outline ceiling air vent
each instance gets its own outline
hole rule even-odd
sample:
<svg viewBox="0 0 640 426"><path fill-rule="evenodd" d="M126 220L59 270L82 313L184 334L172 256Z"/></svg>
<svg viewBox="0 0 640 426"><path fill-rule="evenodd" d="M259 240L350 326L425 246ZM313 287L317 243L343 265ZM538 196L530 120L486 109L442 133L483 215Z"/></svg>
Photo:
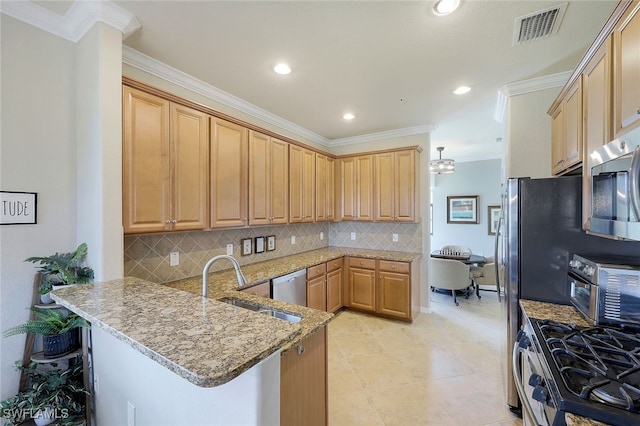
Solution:
<svg viewBox="0 0 640 426"><path fill-rule="evenodd" d="M513 45L516 46L521 44L555 35L558 31L567 7L568 3L563 4L550 8L538 11L528 15L516 18L513 39Z"/></svg>

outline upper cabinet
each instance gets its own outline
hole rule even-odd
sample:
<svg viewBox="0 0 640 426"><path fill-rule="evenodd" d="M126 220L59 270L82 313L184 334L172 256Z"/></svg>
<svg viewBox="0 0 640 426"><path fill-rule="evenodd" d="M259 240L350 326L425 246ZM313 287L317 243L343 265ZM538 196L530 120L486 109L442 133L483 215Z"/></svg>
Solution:
<svg viewBox="0 0 640 426"><path fill-rule="evenodd" d="M288 213L289 147L288 143L252 130L249 133L249 225L283 224L288 222Z"/></svg>
<svg viewBox="0 0 640 426"><path fill-rule="evenodd" d="M361 156L344 158L340 160L341 205L341 220L373 221L373 155L363 155Z"/></svg>
<svg viewBox="0 0 640 426"><path fill-rule="evenodd" d="M210 146L211 156L210 163L211 191L210 212L212 228L239 227L248 225L248 130L244 127L212 116L210 129L211 135L211 142Z"/></svg>
<svg viewBox="0 0 640 426"><path fill-rule="evenodd" d="M316 177L315 181L316 205L316 221L333 221L335 218L335 160L327 155L316 153Z"/></svg>
<svg viewBox="0 0 640 426"><path fill-rule="evenodd" d="M208 160L208 115L193 109L129 87L123 86L123 221L125 233L139 233L178 230L193 230L207 228Z"/></svg>
<svg viewBox="0 0 640 426"><path fill-rule="evenodd" d="M415 222L417 216L416 209L419 204L416 180L416 151L411 150L374 154L374 199L375 221L383 221Z"/></svg>
<svg viewBox="0 0 640 426"><path fill-rule="evenodd" d="M313 222L315 218L315 205L316 201L315 197L316 165L316 153L312 151L296 145L289 145L289 223Z"/></svg>
<svg viewBox="0 0 640 426"><path fill-rule="evenodd" d="M581 165L582 161L582 94L581 79L578 79L572 86L567 95L551 114L552 116L552 172L557 175L573 170Z"/></svg>
<svg viewBox="0 0 640 426"><path fill-rule="evenodd" d="M617 137L640 124L640 18L638 14L640 3L634 2L616 25L613 32L613 44L614 58L613 62L614 76L614 121L615 127L614 132Z"/></svg>

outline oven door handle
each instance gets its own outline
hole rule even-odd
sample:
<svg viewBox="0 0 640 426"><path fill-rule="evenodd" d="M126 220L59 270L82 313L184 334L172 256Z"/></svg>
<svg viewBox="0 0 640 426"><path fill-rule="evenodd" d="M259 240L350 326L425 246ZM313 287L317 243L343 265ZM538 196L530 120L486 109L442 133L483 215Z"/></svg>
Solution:
<svg viewBox="0 0 640 426"><path fill-rule="evenodd" d="M525 354L526 350L519 345L519 341L516 341L513 348L512 365L512 369L517 392L519 395L525 411L529 418L533 420L537 426L541 426L535 417L534 412L529 400L526 396L526 392L522 380L522 371L520 362L520 355Z"/></svg>
<svg viewBox="0 0 640 426"><path fill-rule="evenodd" d="M640 221L640 145L635 150L632 159L630 170L630 177L629 181L630 197L632 206L635 213L636 220Z"/></svg>

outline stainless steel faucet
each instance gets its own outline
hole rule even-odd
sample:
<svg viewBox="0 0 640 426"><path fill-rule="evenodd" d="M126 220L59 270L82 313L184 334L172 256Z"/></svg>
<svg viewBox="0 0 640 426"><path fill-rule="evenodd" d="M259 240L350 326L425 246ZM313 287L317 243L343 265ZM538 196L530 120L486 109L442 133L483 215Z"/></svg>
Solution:
<svg viewBox="0 0 640 426"><path fill-rule="evenodd" d="M236 259L231 256L227 255L217 255L212 258L208 261L204 267L202 280L203 284L202 291L202 296L207 298L208 288L208 272L213 263L220 259L225 259L229 260L232 264L235 271L239 287L247 285L246 279L240 269L240 267Z"/></svg>

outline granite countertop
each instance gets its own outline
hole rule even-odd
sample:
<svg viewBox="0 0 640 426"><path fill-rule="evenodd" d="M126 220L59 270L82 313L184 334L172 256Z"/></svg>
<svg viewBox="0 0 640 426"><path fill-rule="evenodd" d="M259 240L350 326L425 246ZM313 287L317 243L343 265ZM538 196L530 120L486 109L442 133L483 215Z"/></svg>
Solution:
<svg viewBox="0 0 640 426"><path fill-rule="evenodd" d="M218 386L233 379L299 336L301 331L300 325L267 316L211 299L156 284L137 278L126 278L117 280L77 286L56 290L51 297L58 303L90 321L93 327L100 327L113 336L197 386L206 387Z"/></svg>
<svg viewBox="0 0 640 426"><path fill-rule="evenodd" d="M520 304L524 314L529 318L544 319L548 319L565 323L572 323L581 327L590 327L593 325L582 316L573 306L569 306L521 299ZM565 413L565 419L568 426L607 426L607 424L591 419L569 413Z"/></svg>

